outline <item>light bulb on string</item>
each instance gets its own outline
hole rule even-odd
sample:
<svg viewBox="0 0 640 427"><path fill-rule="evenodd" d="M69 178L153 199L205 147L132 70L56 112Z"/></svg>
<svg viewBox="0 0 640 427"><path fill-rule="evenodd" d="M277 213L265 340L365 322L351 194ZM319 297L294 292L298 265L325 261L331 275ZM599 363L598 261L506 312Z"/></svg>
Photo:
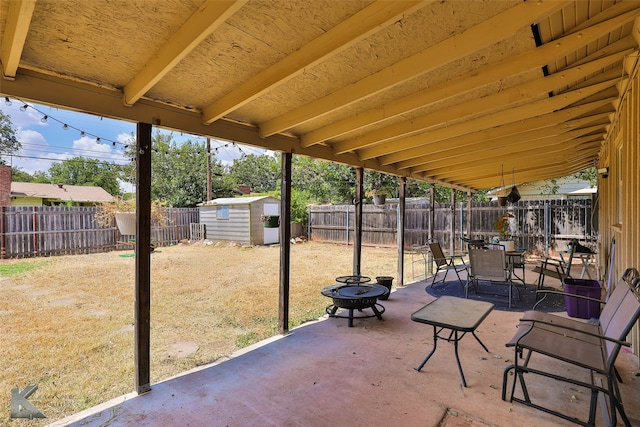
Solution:
<svg viewBox="0 0 640 427"><path fill-rule="evenodd" d="M47 123L48 117L47 115L44 115L41 119L40 121L43 123Z"/></svg>
<svg viewBox="0 0 640 427"><path fill-rule="evenodd" d="M23 104L20 108L21 111L25 112L27 110L28 106L27 104Z"/></svg>
<svg viewBox="0 0 640 427"><path fill-rule="evenodd" d="M7 106L11 106L12 104L11 99L10 101L9 97L5 97L5 103Z"/></svg>
<svg viewBox="0 0 640 427"><path fill-rule="evenodd" d="M68 130L68 126L69 127L67 124L63 124L63 130Z"/></svg>

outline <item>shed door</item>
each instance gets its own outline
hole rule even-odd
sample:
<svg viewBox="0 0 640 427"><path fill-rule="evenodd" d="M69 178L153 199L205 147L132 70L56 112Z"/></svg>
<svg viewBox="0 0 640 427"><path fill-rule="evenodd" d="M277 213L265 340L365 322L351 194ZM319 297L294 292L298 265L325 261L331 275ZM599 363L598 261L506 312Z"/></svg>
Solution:
<svg viewBox="0 0 640 427"><path fill-rule="evenodd" d="M279 242L279 227L277 228L264 228L264 244L274 244ZM277 203L265 203L263 210L264 215L279 215L279 207Z"/></svg>

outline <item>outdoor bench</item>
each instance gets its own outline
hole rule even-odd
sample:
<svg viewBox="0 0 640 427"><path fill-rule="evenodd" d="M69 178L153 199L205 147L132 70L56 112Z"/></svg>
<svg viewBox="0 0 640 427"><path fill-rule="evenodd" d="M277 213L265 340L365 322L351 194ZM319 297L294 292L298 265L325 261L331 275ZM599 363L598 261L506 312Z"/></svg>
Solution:
<svg viewBox="0 0 640 427"><path fill-rule="evenodd" d="M521 403L584 426L595 426L596 407L600 393L602 397L607 396L608 400L602 399L605 425L616 426L618 412L626 427L631 425L624 410L618 384L621 380L615 368L614 364L622 346L631 346L624 340L640 317L640 281L638 271L634 269L628 269L605 304L598 322L595 318L588 322L533 310L525 312L513 337L505 346L515 348L514 363L506 368L503 375L502 400L507 400L507 386L509 377L513 372L513 382L511 386L509 400ZM589 416L587 422L533 402L529 393L525 378L534 378L538 375L572 385L586 388L591 390ZM536 361L536 368L529 365L532 355L537 353L561 361L559 372L551 372L545 360ZM589 379L579 378L575 375L571 376L568 372L576 370L588 375ZM515 397L516 383L520 384L523 397Z"/></svg>

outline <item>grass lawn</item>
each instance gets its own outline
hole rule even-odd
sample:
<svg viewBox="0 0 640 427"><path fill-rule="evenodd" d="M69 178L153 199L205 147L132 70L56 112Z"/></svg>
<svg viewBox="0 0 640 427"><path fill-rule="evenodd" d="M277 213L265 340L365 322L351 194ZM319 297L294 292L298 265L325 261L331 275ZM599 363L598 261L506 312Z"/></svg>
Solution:
<svg viewBox="0 0 640 427"><path fill-rule="evenodd" d="M0 426L43 425L134 390L133 340L135 259L129 251L84 255L2 261L0 265L0 358L3 367L0 378ZM192 245L157 248L151 257L151 378L152 384L199 365L205 364L277 333L279 264L279 246L240 247ZM335 282L335 277L352 274L353 246L314 243L309 242L291 246L290 328L321 317L330 301L320 294L320 289ZM362 274L372 277L397 275L397 250L393 248L365 248L362 254ZM9 418L11 388L22 388L34 383L40 388L28 399L49 418L31 421ZM407 255L405 265L405 283L411 281L411 258Z"/></svg>

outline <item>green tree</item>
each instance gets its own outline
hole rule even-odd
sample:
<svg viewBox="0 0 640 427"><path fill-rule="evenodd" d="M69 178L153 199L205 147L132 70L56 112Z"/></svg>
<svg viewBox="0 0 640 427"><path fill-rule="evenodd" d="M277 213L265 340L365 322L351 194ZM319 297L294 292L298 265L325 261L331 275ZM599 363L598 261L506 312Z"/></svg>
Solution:
<svg viewBox="0 0 640 427"><path fill-rule="evenodd" d="M53 163L49 169L48 174L52 183L60 183L70 185L97 186L114 195L120 194L120 187L118 179L119 173L119 167L108 162L78 157L60 162Z"/></svg>
<svg viewBox="0 0 640 427"><path fill-rule="evenodd" d="M351 167L344 165L323 160L300 156L293 156L292 167L292 187L298 189L305 191L308 195L310 201L314 203L351 203L355 193L355 170Z"/></svg>
<svg viewBox="0 0 640 427"><path fill-rule="evenodd" d="M162 200L175 207L193 207L207 199L207 155L206 148L200 143L190 140L177 144L173 139L173 135L157 131L152 140L152 200ZM232 182L223 176L223 166L212 158L211 164L212 178L212 197L224 197L232 195Z"/></svg>
<svg viewBox="0 0 640 427"><path fill-rule="evenodd" d="M32 176L32 178L30 182L39 183L50 183L53 181L52 180L48 173L44 171L36 171Z"/></svg>
<svg viewBox="0 0 640 427"><path fill-rule="evenodd" d="M9 155L14 153L18 151L21 147L21 143L17 140L11 119L9 115L5 115L1 110L0 113L0 154L5 155ZM0 157L0 164L6 164L6 161Z"/></svg>
<svg viewBox="0 0 640 427"><path fill-rule="evenodd" d="M596 187L597 185L597 177L598 179L597 169L594 167L590 167L571 175L578 179L585 180L590 182L591 187Z"/></svg>
<svg viewBox="0 0 640 427"><path fill-rule="evenodd" d="M233 182L237 184L246 184L250 186L252 192L261 193L274 191L278 188L280 177L280 158L275 156L250 154L235 160L229 170Z"/></svg>
<svg viewBox="0 0 640 427"><path fill-rule="evenodd" d="M32 176L18 167L12 167L12 181L17 182L32 182L33 180L33 176Z"/></svg>

